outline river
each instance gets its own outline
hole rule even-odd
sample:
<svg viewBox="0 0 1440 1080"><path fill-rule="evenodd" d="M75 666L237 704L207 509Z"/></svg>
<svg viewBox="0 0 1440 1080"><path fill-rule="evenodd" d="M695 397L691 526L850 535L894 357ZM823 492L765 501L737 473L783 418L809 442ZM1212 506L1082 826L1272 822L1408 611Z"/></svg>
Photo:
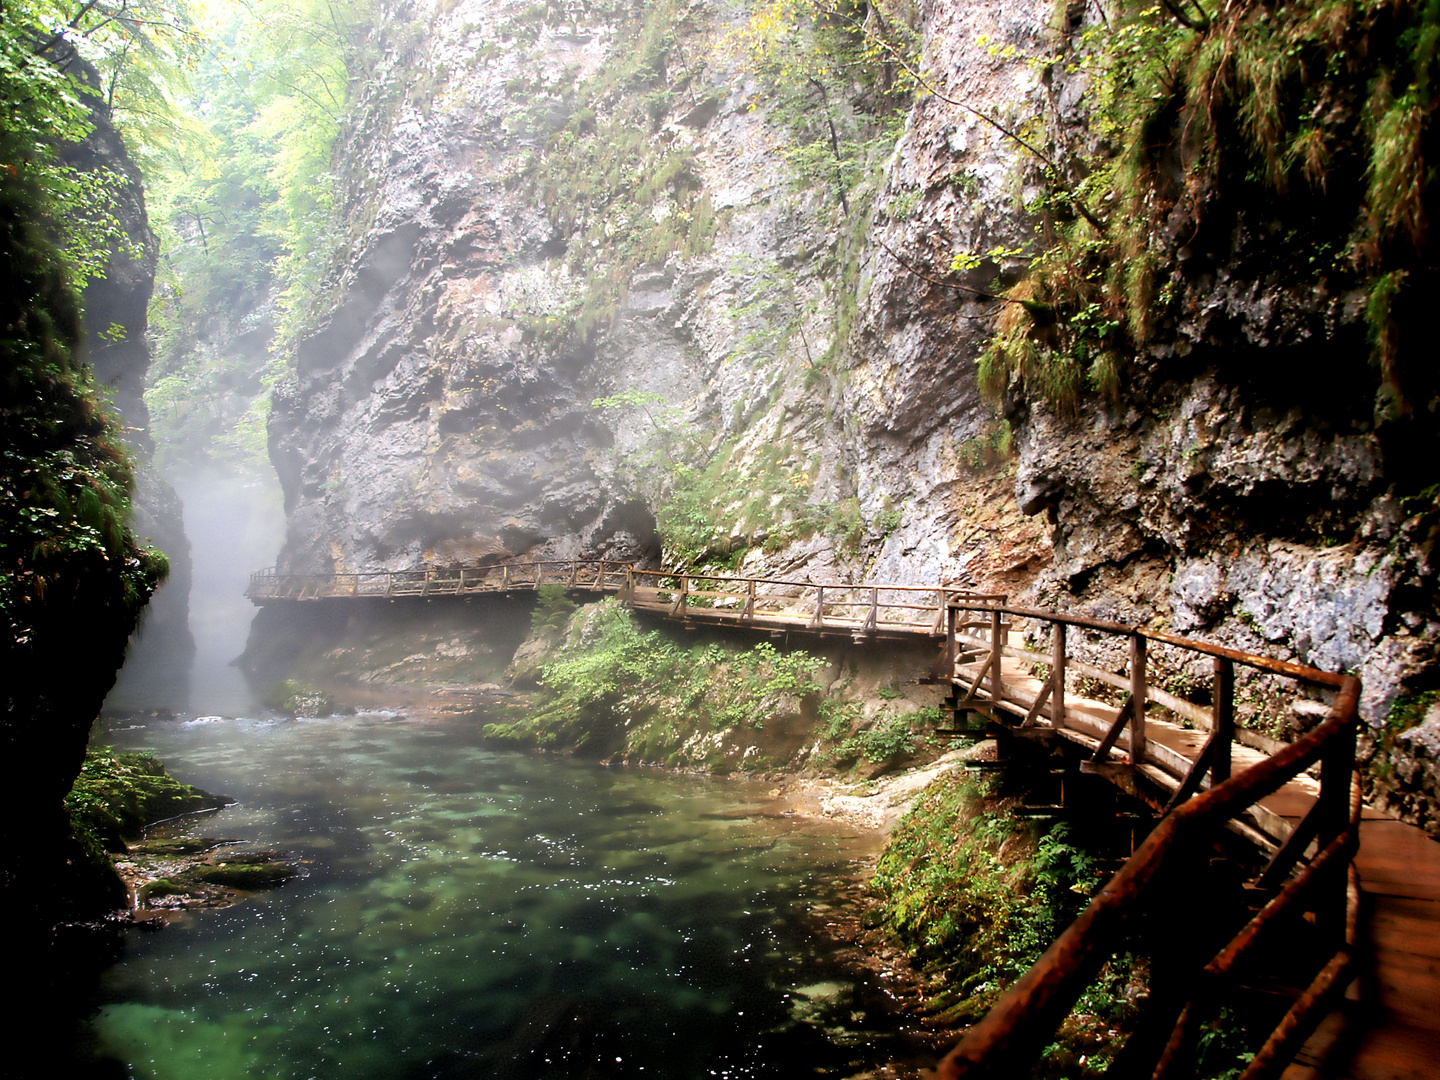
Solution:
<svg viewBox="0 0 1440 1080"><path fill-rule="evenodd" d="M252 719L110 721L104 736L116 746L157 751L183 778L237 798L237 805L187 825L191 831L283 850L302 860L307 876L227 910L193 913L158 933L130 932L122 960L103 975L92 1028L98 1057L123 1062L129 1075L149 1078L590 1076L731 1077L848 1074L887 1059L893 1020L875 1013L884 993L838 966L818 924L876 841L833 824L783 813L761 783L688 777L485 749L472 722L371 714L312 720Z"/></svg>

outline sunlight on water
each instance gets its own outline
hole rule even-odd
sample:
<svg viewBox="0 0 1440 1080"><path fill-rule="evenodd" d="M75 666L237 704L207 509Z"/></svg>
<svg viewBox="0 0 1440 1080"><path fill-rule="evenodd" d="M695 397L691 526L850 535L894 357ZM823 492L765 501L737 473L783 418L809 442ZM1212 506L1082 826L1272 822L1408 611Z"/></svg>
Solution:
<svg viewBox="0 0 1440 1080"><path fill-rule="evenodd" d="M105 737L120 747L154 749L183 778L240 799L240 804L190 827L198 833L250 840L305 860L308 877L226 911L204 913L156 934L131 936L124 960L107 974L94 1027L102 1053L155 1080L240 1077L749 1076L851 1071L855 1063L885 1060L883 1022L858 1010L851 978L827 960L806 913L871 849L872 841L817 822L776 814L759 784L678 777L486 750L477 744L475 723L364 716L321 720L115 723Z"/></svg>

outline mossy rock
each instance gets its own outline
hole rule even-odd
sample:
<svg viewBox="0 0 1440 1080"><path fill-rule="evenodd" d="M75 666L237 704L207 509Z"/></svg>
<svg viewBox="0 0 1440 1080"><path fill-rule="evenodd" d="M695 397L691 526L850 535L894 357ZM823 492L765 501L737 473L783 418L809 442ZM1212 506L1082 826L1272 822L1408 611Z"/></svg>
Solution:
<svg viewBox="0 0 1440 1080"><path fill-rule="evenodd" d="M130 846L130 853L136 855L171 856L186 855L203 853L233 842L216 838L198 837L196 838L173 838L149 840Z"/></svg>
<svg viewBox="0 0 1440 1080"><path fill-rule="evenodd" d="M283 884L298 874L298 868L292 864L280 862L259 862L234 860L211 865L203 865L192 868L191 875L202 882L237 889L256 890L274 887Z"/></svg>
<svg viewBox="0 0 1440 1080"><path fill-rule="evenodd" d="M188 895L190 890L188 886L169 879L162 878L147 882L138 890L138 898L141 903L146 903L151 900L166 896L177 895Z"/></svg>
<svg viewBox="0 0 1440 1080"><path fill-rule="evenodd" d="M106 747L92 747L87 753L82 769L65 801L77 837L85 844L117 853L126 851L125 837L137 837L145 826L171 818L228 805L234 800L212 794L173 779L159 759L144 753L118 753Z"/></svg>
<svg viewBox="0 0 1440 1080"><path fill-rule="evenodd" d="M317 687L292 679L286 679L274 685L265 696L265 705L293 716L317 717L334 714L335 700L331 695Z"/></svg>

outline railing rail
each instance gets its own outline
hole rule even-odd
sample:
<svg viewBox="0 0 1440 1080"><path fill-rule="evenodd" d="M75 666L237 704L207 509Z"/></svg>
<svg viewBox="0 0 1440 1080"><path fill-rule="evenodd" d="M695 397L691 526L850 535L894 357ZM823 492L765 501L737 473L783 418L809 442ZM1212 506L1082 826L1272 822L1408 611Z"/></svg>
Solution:
<svg viewBox="0 0 1440 1080"><path fill-rule="evenodd" d="M603 560L540 560L518 559L476 567L444 567L317 574L278 574L273 567L252 573L247 594L255 603L343 598L441 597L538 588L543 584L562 584L568 588L615 592L626 605L663 606L667 614L697 618L721 615L733 610L741 623L795 620L809 630L846 630L862 634L884 630L917 631L936 636L942 635L947 605L956 600L982 604L1003 603L1007 597L946 587L898 584L826 582L640 569L623 562Z"/></svg>
<svg viewBox="0 0 1440 1080"><path fill-rule="evenodd" d="M560 584L568 588L619 591L630 564L611 560L508 560L481 566L436 567L385 571L340 572L323 574L279 574L272 567L252 573L246 595L258 603L274 600L304 600L342 598L462 595L529 588L536 589L545 584Z"/></svg>
<svg viewBox="0 0 1440 1080"><path fill-rule="evenodd" d="M765 617L794 620L805 629L816 631L835 630L863 634L885 629L916 630L936 636L942 635L946 608L957 599L974 604L1002 604L1007 598L1002 594L985 594L942 585L912 585L869 582L801 581L788 579L632 569L625 596L632 602L638 598L669 605L670 616L697 617L695 609L734 610L741 624Z"/></svg>

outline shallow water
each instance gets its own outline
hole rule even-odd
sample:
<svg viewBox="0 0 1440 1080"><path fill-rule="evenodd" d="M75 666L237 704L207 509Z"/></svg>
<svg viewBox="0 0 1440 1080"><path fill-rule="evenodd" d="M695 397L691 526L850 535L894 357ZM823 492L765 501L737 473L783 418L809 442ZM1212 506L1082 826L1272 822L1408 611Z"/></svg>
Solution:
<svg viewBox="0 0 1440 1080"><path fill-rule="evenodd" d="M472 722L371 715L313 720L111 721L105 741L159 753L178 777L239 799L239 804L187 826L190 833L247 840L303 859L308 876L229 910L197 913L158 933L130 935L122 961L104 976L92 1029L100 1056L124 1062L131 1076L151 1078L659 1076L667 1078L847 1074L888 1059L894 1022L877 1007L884 995L826 959L833 946L816 936L811 907L831 900L875 842L822 822L778 814L762 784L685 777L484 749Z"/></svg>

